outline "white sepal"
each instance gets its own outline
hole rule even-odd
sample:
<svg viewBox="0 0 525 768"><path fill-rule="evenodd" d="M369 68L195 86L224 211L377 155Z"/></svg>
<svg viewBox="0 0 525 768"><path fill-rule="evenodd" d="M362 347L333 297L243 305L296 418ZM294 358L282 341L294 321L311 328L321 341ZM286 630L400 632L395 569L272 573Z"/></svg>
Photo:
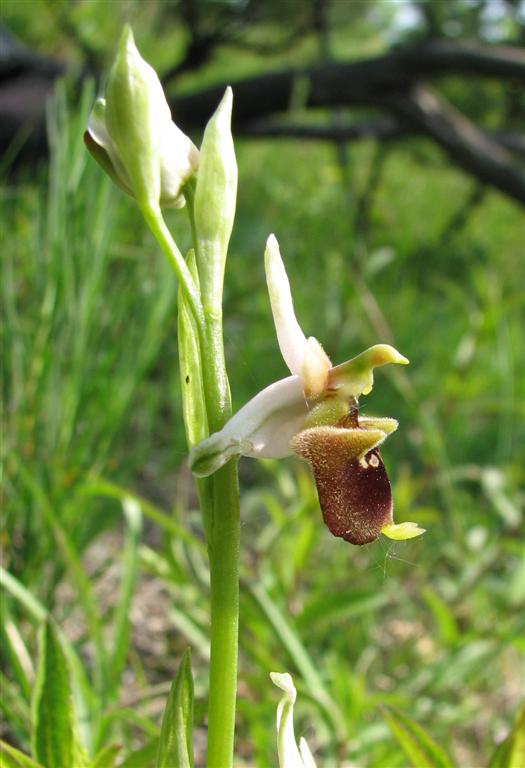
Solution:
<svg viewBox="0 0 525 768"><path fill-rule="evenodd" d="M183 207L185 203L184 195L180 192L182 187L186 182L197 170L199 163L199 151L188 136L184 134L172 120L170 114L169 119L165 121L162 130L162 139L160 147L161 179L161 193L160 202L162 206L169 206L177 208Z"/></svg>
<svg viewBox="0 0 525 768"><path fill-rule="evenodd" d="M301 736L299 743L299 749L303 763L304 768L316 768L316 765L314 759L307 742L305 738Z"/></svg>
<svg viewBox="0 0 525 768"><path fill-rule="evenodd" d="M207 476L216 471L234 455L240 455L263 458L282 458L291 454L290 441L302 428L308 413L301 380L298 376L291 376L273 383L260 392L240 409L226 424L222 429L194 447L190 453L189 463L193 473L201 477Z"/></svg>
<svg viewBox="0 0 525 768"><path fill-rule="evenodd" d="M295 738L293 719L293 713L296 696L296 690L290 673L270 673L271 681L284 692L278 705L276 722L278 755L280 768L316 768L313 757L304 738L300 739L300 748L298 748Z"/></svg>
<svg viewBox="0 0 525 768"><path fill-rule="evenodd" d="M143 59L135 45L131 29L127 26L123 32L116 57L106 85L106 99L98 98L89 119L87 131L91 141L86 141L89 150L120 187L143 204L182 207L185 198L181 193L182 187L196 171L199 159L198 151L189 138L172 122L170 110L160 81L154 69Z"/></svg>
<svg viewBox="0 0 525 768"><path fill-rule="evenodd" d="M277 240L272 233L267 240L265 255L265 266L267 283L275 327L279 345L282 355L292 375L302 375L303 364L308 345L307 339L300 327L295 315L289 281L281 256Z"/></svg>

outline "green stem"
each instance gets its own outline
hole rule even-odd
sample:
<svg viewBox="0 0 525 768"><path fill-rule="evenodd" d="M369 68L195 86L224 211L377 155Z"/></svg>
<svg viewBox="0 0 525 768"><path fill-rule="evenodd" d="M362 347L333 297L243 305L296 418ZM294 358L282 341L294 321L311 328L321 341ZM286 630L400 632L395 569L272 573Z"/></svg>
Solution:
<svg viewBox="0 0 525 768"><path fill-rule="evenodd" d="M208 714L208 743L207 762L208 768L230 768L233 764L237 676L239 600L239 563L240 507L238 483L237 460L233 459L210 478L212 482L212 504L211 517L202 509L209 522L208 545L210 572L211 607L211 646ZM204 387L210 432L219 430L231 414L231 400L225 365L222 332L222 317L212 316L205 312L205 335L202 354Z"/></svg>
<svg viewBox="0 0 525 768"><path fill-rule="evenodd" d="M207 762L208 768L231 768L233 762L237 677L239 598L239 562L240 506L238 484L237 461L233 459L212 477L202 481L199 486L199 495L207 539L210 566L211 620L210 640L211 646L208 718L208 745ZM204 310L198 288L159 211L146 208L142 211L147 223L175 271L195 321L199 339L206 413L210 432L219 430L231 415L231 400L224 356L221 314ZM198 244L193 213L193 187L188 187L185 192L195 248Z"/></svg>
<svg viewBox="0 0 525 768"><path fill-rule="evenodd" d="M201 336L204 326L204 316L199 292L190 271L167 226L160 210L145 206L141 210L147 224L175 272L198 328Z"/></svg>
<svg viewBox="0 0 525 768"><path fill-rule="evenodd" d="M239 538L240 530L239 497L237 474L237 461L233 459L213 476L214 503L209 545L211 588L211 646L208 712L208 741L207 762L208 768L231 768L233 761L237 676L239 602Z"/></svg>
<svg viewBox="0 0 525 768"><path fill-rule="evenodd" d="M233 764L237 678L239 604L239 567L240 507L237 462L234 458L211 478L211 495L201 496L201 503L207 499L210 505L202 504L203 516L206 524L210 570L211 612L211 648L209 682L207 768L230 768ZM201 341L201 356L208 423L210 432L220 430L231 414L231 400L224 355L222 316L204 307L204 336ZM199 244L193 208L195 189L191 183L184 189L197 259L199 264Z"/></svg>

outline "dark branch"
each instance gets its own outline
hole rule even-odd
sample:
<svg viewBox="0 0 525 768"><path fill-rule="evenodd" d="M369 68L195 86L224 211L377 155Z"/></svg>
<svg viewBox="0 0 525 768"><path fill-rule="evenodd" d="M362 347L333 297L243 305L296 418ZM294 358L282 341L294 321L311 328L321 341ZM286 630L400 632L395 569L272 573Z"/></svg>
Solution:
<svg viewBox="0 0 525 768"><path fill-rule="evenodd" d="M235 95L235 118L237 126L287 110L298 78L306 80L309 86L305 107L333 107L382 105L387 97L397 94L406 94L414 83L424 77L457 74L515 80L525 83L525 52L518 48L491 46L459 46L446 43L433 43L429 45L396 50L384 56L351 62L333 62L300 70L292 69L248 78L232 83ZM223 83L190 95L174 97L171 102L176 119L186 128L201 127L208 119L222 96L227 83Z"/></svg>
<svg viewBox="0 0 525 768"><path fill-rule="evenodd" d="M391 100L391 106L406 120L436 141L450 156L455 163L484 182L493 186L525 205L525 177L517 167L510 154L499 144L482 131L444 99L424 86L418 86L413 88L407 96Z"/></svg>
<svg viewBox="0 0 525 768"><path fill-rule="evenodd" d="M341 142L365 139L387 140L408 135L410 131L408 127L403 126L399 120L393 117L384 116L375 119L365 120L353 123L329 124L302 124L261 120L240 128L240 134L248 137L265 138L295 138Z"/></svg>
<svg viewBox="0 0 525 768"><path fill-rule="evenodd" d="M521 49L504 47L467 47L433 43L427 46L395 51L385 56L348 63L332 62L300 71L291 70L245 79L233 84L235 99L235 129L240 133L253 136L284 135L284 126L271 128L267 121L269 116L286 112L292 100L294 85L299 78L307 82L306 108L326 108L360 106L384 109L400 118L402 130L424 133L445 149L455 163L485 183L493 186L525 205L525 178L501 143L485 134L451 105L418 83L421 77L456 73L503 78L525 82L525 54ZM177 121L187 128L204 124L222 96L225 83L189 96L173 98L172 105ZM393 138L397 131L393 123L385 122L380 129L380 138ZM370 126L346 128L348 140L364 135Z"/></svg>
<svg viewBox="0 0 525 768"><path fill-rule="evenodd" d="M363 139L372 139L382 141L405 138L424 133L421 129L405 120L404 122L393 116L381 116L376 118L357 122L335 124L299 124L291 122L282 122L274 120L260 120L242 127L238 134L252 138L279 138L286 139L297 138L317 141L350 142ZM486 133L486 136L508 151L521 155L525 155L525 135L498 132Z"/></svg>
<svg viewBox="0 0 525 768"><path fill-rule="evenodd" d="M235 102L235 131L250 136L298 136L346 141L369 136L386 140L412 132L423 133L442 146L456 163L482 181L525 204L525 179L504 147L504 139L490 138L450 105L420 84L422 79L452 74L508 79L512 84L525 84L525 52L520 48L456 45L444 42L435 42L410 48L397 49L383 56L351 62L330 62L300 70L292 69L244 79L234 84ZM42 153L44 122L44 103L61 66L53 62L47 67L34 67L35 58L15 45L0 57L0 142L6 147L33 124L35 128L26 147L36 155ZM298 126L270 123L268 119L289 110L298 81L306 92L304 108L372 107L388 113L383 118L348 126ZM226 85L224 83L190 95L173 97L171 103L175 120L184 129L202 129L221 98ZM216 42L207 38L195 28L195 49L189 49L187 58L176 67L172 74L208 58ZM514 137L512 149L523 147L523 137Z"/></svg>

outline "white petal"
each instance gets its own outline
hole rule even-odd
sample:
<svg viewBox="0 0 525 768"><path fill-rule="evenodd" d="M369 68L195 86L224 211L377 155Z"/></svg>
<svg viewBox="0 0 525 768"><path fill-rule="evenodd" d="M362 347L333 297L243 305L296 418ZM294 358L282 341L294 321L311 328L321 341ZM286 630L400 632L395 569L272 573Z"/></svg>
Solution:
<svg viewBox="0 0 525 768"><path fill-rule="evenodd" d="M301 369L305 394L309 399L317 397L325 390L328 379L328 374L331 368L331 363L318 340L313 337L309 337L307 341L307 345L303 360L302 369Z"/></svg>
<svg viewBox="0 0 525 768"><path fill-rule="evenodd" d="M170 205L181 208L184 204L184 197L180 193L181 187L197 170L199 159L199 152L189 137L181 131L171 119L164 126L164 133L160 149L161 161L161 204Z"/></svg>
<svg viewBox="0 0 525 768"><path fill-rule="evenodd" d="M278 243L273 233L267 240L265 255L265 264L266 276L272 311L280 350L285 361L292 374L301 376L305 356L308 346L308 342L297 321L294 310L289 281L286 272L280 253Z"/></svg>
<svg viewBox="0 0 525 768"><path fill-rule="evenodd" d="M278 704L276 725L277 727L277 740L279 764L280 768L304 768L303 761L295 740L293 717L293 709L296 698L296 690L290 673L269 673L273 683L285 693Z"/></svg>
<svg viewBox="0 0 525 768"><path fill-rule="evenodd" d="M121 160L116 147L110 136L106 123L106 100L100 96L95 103L89 117L87 129L94 141L106 151L113 166L114 172L119 178L122 185L132 195L130 178Z"/></svg>
<svg viewBox="0 0 525 768"><path fill-rule="evenodd" d="M105 119L106 102L104 98L99 97L94 104L88 120L88 131L96 142L107 150L108 147L111 142L106 126Z"/></svg>
<svg viewBox="0 0 525 768"><path fill-rule="evenodd" d="M304 768L316 768L316 765L313 756L307 743L303 736L301 737L299 743L299 748Z"/></svg>
<svg viewBox="0 0 525 768"><path fill-rule="evenodd" d="M271 384L260 392L237 412L226 424L221 431L215 433L192 449L189 459L190 468L198 476L207 476L216 471L234 455L240 455L264 458L282 458L291 454L290 441L303 425L308 413L308 407L304 396L301 378L297 376L291 376Z"/></svg>

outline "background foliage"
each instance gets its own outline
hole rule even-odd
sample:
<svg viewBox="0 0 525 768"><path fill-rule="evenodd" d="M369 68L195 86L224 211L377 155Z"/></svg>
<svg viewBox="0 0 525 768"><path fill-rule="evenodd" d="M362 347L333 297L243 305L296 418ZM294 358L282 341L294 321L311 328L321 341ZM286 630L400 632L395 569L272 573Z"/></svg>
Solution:
<svg viewBox="0 0 525 768"><path fill-rule="evenodd" d="M276 232L287 264L301 326L323 341L332 360L341 361L377 341L392 342L412 361L409 370L378 372L375 391L361 403L365 412L398 417L402 426L384 451L393 484L397 521L418 520L429 532L413 543L378 543L358 549L332 538L321 522L315 490L305 465L295 460L241 464L243 488L241 651L237 752L246 765L274 765L274 694L267 674L274 669L293 672L299 689L298 717L321 765L402 766L407 764L377 706L390 704L421 723L461 766L483 766L508 731L523 693L525 579L521 533L523 410L518 372L523 365L523 218L517 205L475 184L421 138L395 143L364 142L347 147L300 141L238 141L240 180L238 215L226 277L225 312L227 354L235 407L285 372L274 337L261 256L267 233ZM197 717L196 752L202 754L207 647L207 567L194 489L186 468L176 354L175 285L133 205L110 185L84 151L82 133L95 91L89 84L79 96L70 80L59 88L49 112L50 160L36 171L22 168L1 186L2 263L4 444L2 662L3 737L26 751L30 745L29 714L39 625L46 614L54 616L69 651L80 730L90 750L118 741L123 755L141 746L145 766L160 729L160 714L185 645L192 645ZM321 53L311 3L118 3L80 2L17 3L4 1L4 20L30 45L88 67L105 65L123 21L131 19L144 54L164 73L185 55L188 39L224 33L206 64L175 75L175 87L188 88L283 63L313 62ZM417 36L515 40L522 33L513 4L483 2L420 3L333 3L330 19L332 53L342 58L368 54ZM506 99L503 85L481 82L474 94L452 80L441 85L459 103L475 103L480 118L497 124ZM170 221L184 245L184 215L174 212Z"/></svg>

